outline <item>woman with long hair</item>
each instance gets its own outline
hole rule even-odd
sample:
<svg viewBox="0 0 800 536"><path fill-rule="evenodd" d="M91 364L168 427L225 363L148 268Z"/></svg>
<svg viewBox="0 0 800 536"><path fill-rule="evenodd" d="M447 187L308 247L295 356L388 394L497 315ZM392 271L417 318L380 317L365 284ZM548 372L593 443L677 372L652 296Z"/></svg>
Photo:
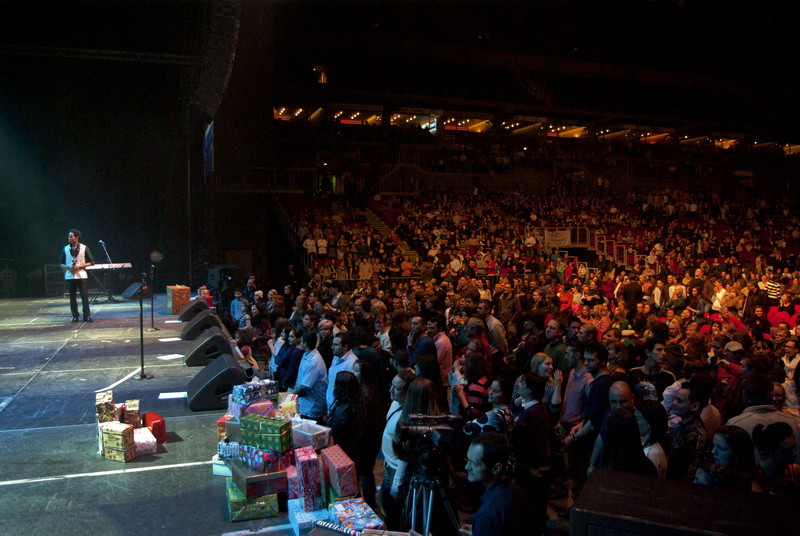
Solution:
<svg viewBox="0 0 800 536"><path fill-rule="evenodd" d="M662 479L666 478L668 461L665 447L668 448L667 441L668 419L667 411L661 403L653 400L645 400L638 403L636 413L643 452L656 468L657 476Z"/></svg>
<svg viewBox="0 0 800 536"><path fill-rule="evenodd" d="M547 354L540 352L532 356L529 373L544 378L546 382L543 400L547 409L551 419L557 418L561 409L562 401L562 395L563 375L560 370L555 369L553 358ZM516 413L521 412L522 399L519 395L519 386L522 380L521 375L514 386L514 402Z"/></svg>
<svg viewBox="0 0 800 536"><path fill-rule="evenodd" d="M695 483L704 484L746 492L751 490L755 467L753 443L748 433L742 428L735 426L720 426L714 436L712 454L714 462L705 467L698 468L695 477Z"/></svg>
<svg viewBox="0 0 800 536"><path fill-rule="evenodd" d="M633 412L625 407L618 407L609 413L605 438L603 442L603 467L617 471L652 476L658 476L656 467L643 451L639 426Z"/></svg>
<svg viewBox="0 0 800 536"><path fill-rule="evenodd" d="M374 461L371 465L366 435L367 431L368 415L362 395L361 386L357 377L351 371L341 371L336 374L333 393L334 401L328 411L327 425L331 428L331 435L334 440L354 463L362 497L373 509L376 505L375 486L373 471Z"/></svg>
<svg viewBox="0 0 800 536"><path fill-rule="evenodd" d="M464 434L469 437L475 437L486 431L493 430L510 438L510 433L513 426L513 417L509 405L513 392L513 383L509 378L502 376L497 376L491 384L489 389L488 400L492 405L491 409L482 415L466 423L463 428Z"/></svg>

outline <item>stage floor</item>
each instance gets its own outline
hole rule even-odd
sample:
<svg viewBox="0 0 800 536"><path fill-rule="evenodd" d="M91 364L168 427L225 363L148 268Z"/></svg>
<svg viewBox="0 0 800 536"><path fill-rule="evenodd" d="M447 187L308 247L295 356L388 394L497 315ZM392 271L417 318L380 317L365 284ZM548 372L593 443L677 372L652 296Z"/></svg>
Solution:
<svg viewBox="0 0 800 536"><path fill-rule="evenodd" d="M144 332L144 369L155 378L137 381L131 378L140 368L139 302L135 301L92 305L94 323L72 323L67 298L0 300L0 449L7 457L0 467L0 534L160 535L293 534L286 517L229 523L222 476L212 476L210 461L216 447L216 422L224 411L190 412L184 397L164 399L163 394L185 392L187 384L203 367L186 367L181 358L189 342L180 340L182 325L175 316L165 314L166 296L156 294L154 324L158 331ZM160 445L157 455L143 456L125 464L108 460L97 454L94 393L113 388L115 400L140 399L142 412L156 411L167 419L168 442ZM145 303L145 329L150 326L149 301Z"/></svg>

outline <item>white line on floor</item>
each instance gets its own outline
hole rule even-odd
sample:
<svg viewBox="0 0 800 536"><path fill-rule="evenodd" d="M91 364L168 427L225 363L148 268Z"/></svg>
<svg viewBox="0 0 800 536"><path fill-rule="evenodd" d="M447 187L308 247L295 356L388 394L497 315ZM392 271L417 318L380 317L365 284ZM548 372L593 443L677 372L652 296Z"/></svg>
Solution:
<svg viewBox="0 0 800 536"><path fill-rule="evenodd" d="M274 526L266 527L252 531L244 530L246 531L241 531L227 532L220 535L222 536L251 536L274 533L275 532L280 532L289 530L293 530L292 524L285 524L283 525L278 525Z"/></svg>
<svg viewBox="0 0 800 536"><path fill-rule="evenodd" d="M95 393L98 393L110 390L137 374L142 369L138 368L123 378L112 384L107 387L96 390Z"/></svg>
<svg viewBox="0 0 800 536"><path fill-rule="evenodd" d="M168 355L157 356L157 359L165 361L183 358L185 356L182 354L166 354Z"/></svg>
<svg viewBox="0 0 800 536"><path fill-rule="evenodd" d="M1 413L14 399L21 392L25 389L42 370L53 358L60 351L66 346L68 342L77 336L78 332L76 331L73 336L65 340L63 344L56 349L44 362L39 369L34 372L25 384L12 396L7 398L7 403L0 408Z"/></svg>
<svg viewBox="0 0 800 536"><path fill-rule="evenodd" d="M175 399L184 398L187 396L187 392L163 392L159 394L159 399Z"/></svg>
<svg viewBox="0 0 800 536"><path fill-rule="evenodd" d="M182 323L182 321L178 320L167 320L163 322L166 324L177 323Z"/></svg>
<svg viewBox="0 0 800 536"><path fill-rule="evenodd" d="M28 322L30 324L34 323L39 317L36 317L34 318Z"/></svg>
<svg viewBox="0 0 800 536"><path fill-rule="evenodd" d="M183 340L179 337L170 337L168 338L158 338L159 342L171 342L179 341Z"/></svg>
<svg viewBox="0 0 800 536"><path fill-rule="evenodd" d="M121 366L119 367L91 368L84 369L52 370L42 371L41 374L72 373L80 373L94 371L112 371L124 369L128 369L130 366ZM146 368L175 367L179 366L184 367L183 363L158 363L156 364L148 364ZM23 375L27 375L31 374L30 372L20 371L12 372L3 373L2 376Z"/></svg>
<svg viewBox="0 0 800 536"><path fill-rule="evenodd" d="M32 483L44 482L88 477L105 476L120 474L153 471L212 464L210 460L209 461L189 462L179 464L134 468L88 473L71 474L48 477L44 477L4 481L0 481L0 486L5 486Z"/></svg>

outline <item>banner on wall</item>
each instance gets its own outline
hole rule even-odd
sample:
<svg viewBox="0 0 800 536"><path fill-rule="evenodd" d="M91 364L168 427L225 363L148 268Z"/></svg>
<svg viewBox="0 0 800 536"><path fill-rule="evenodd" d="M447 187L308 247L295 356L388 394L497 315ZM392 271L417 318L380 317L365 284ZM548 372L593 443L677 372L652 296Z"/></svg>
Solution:
<svg viewBox="0 0 800 536"><path fill-rule="evenodd" d="M569 247L571 244L571 234L569 230L565 230L553 231L545 230L544 242L547 247Z"/></svg>

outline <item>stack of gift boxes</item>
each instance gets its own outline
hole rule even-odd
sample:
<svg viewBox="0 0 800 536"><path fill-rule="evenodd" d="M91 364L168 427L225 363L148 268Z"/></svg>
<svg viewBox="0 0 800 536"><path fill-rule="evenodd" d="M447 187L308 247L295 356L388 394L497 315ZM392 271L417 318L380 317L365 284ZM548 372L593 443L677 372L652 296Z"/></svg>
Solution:
<svg viewBox="0 0 800 536"><path fill-rule="evenodd" d="M214 474L229 475L226 483L230 520L235 521L277 516L286 510L296 534L311 529L316 521L328 521L357 530L384 527L380 519L362 499L355 498L358 488L355 466L338 445L330 446L330 429L297 417L297 395L277 393L273 382L258 381L237 386L229 397L228 411L217 423L218 446Z"/></svg>
<svg viewBox="0 0 800 536"><path fill-rule="evenodd" d="M157 450L157 442L166 443L166 429L164 419L154 411L141 415L139 400L128 400L123 404L115 404L112 390L96 394L96 408L98 427L98 444L100 453L108 459L123 462L128 462L139 456L149 454L155 454Z"/></svg>

